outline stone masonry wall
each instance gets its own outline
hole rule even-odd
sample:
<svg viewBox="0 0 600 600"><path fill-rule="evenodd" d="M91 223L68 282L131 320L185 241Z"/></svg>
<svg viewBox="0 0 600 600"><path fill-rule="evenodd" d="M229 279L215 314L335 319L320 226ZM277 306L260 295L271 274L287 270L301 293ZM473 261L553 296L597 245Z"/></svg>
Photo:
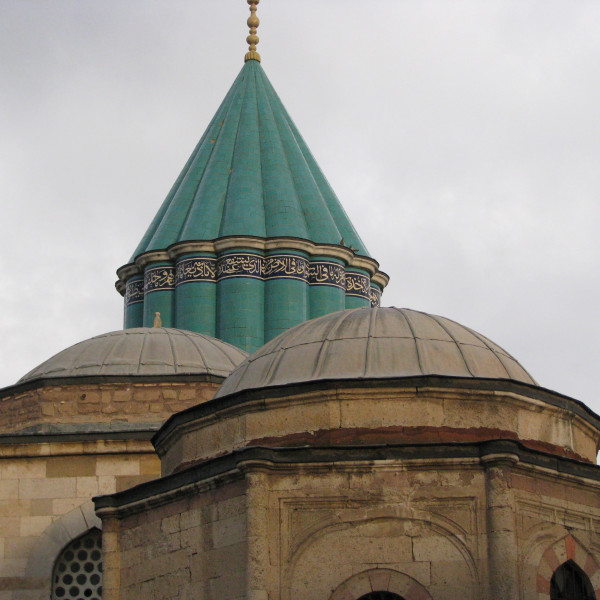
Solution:
<svg viewBox="0 0 600 600"><path fill-rule="evenodd" d="M221 412L211 412L190 423L165 429L158 436L156 447L162 462L163 474L168 474L186 465L202 461L245 446L308 446L465 442L492 439L517 439L532 448L595 463L600 433L578 416L565 409L541 405L528 397L478 390L448 390L428 388L388 389L341 388L286 395L281 397L251 399L234 407L226 405Z"/></svg>
<svg viewBox="0 0 600 600"><path fill-rule="evenodd" d="M568 559L572 560L588 575L598 598L600 595L600 483L571 477L558 477L550 472L539 472L534 476L526 470L517 467L513 471L511 479L517 523L517 539L519 548L520 576L519 586L522 591L522 600L549 600L550 582L554 570Z"/></svg>
<svg viewBox="0 0 600 600"><path fill-rule="evenodd" d="M0 431L6 433L19 431L38 425L108 423L120 422L133 423L161 423L174 413L211 399L218 388L218 384L207 382L190 382L186 383L118 383L102 384L50 385L24 391L16 390L2 399L2 410L0 414Z"/></svg>
<svg viewBox="0 0 600 600"><path fill-rule="evenodd" d="M246 571L247 543L245 510L246 500L245 485L241 480L216 489L199 492L164 505L154 507L124 518L119 522L120 572L120 600L198 600L241 600L246 597Z"/></svg>
<svg viewBox="0 0 600 600"><path fill-rule="evenodd" d="M479 600L485 597L486 555L481 506L484 502L483 472L466 466L459 468L433 465L407 469L391 465L375 468L364 465L332 469L328 472L306 469L294 475L269 474L269 554L271 559L266 578L269 597L284 600L320 600L330 598L334 591L357 574L375 569L404 574L407 587L401 590L388 590L408 598L446 598L450 600ZM353 599L371 591L366 579L367 588L351 590Z"/></svg>
<svg viewBox="0 0 600 600"><path fill-rule="evenodd" d="M95 518L91 501L92 496L115 492L157 477L161 468L149 441L90 442L0 445L0 600L45 600L49 599L51 570L57 555L66 544L89 528L94 521L99 526L100 522ZM87 513L80 510L87 507Z"/></svg>

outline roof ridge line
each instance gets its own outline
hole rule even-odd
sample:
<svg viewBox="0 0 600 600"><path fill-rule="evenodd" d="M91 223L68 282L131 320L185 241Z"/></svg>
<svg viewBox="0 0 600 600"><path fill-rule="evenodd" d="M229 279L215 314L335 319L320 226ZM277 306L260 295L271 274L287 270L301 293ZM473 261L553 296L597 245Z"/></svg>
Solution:
<svg viewBox="0 0 600 600"><path fill-rule="evenodd" d="M270 102L277 99L282 106L282 111L280 118L276 118L276 122L282 141L286 139L282 134L282 127L286 131L293 140L298 151L298 155L306 172L310 178L312 185L311 195L316 195L320 201L321 207L329 218L330 224L335 230L334 240L327 240L325 235L323 241L326 243L337 243L342 240L344 236L340 231L315 177L313 172L310 167L302 148L302 144L305 143L282 102L265 73L264 79L265 89ZM312 240L315 236L310 224L312 219L307 218L307 206L298 193L299 186L296 171L290 167L288 150L284 141L283 148L288 163L288 167L292 176L300 210L304 219L308 238ZM307 202L311 202L310 197L307 197Z"/></svg>
<svg viewBox="0 0 600 600"><path fill-rule="evenodd" d="M440 317L433 315L429 315L432 320L438 324L448 335L457 347L459 351L465 365L468 371L472 377L477 377L473 371L467 361L466 357L460 344L456 338L444 324L440 322Z"/></svg>
<svg viewBox="0 0 600 600"><path fill-rule="evenodd" d="M233 168L233 159L236 152L242 119L242 115L248 92L250 77L246 77L244 81L245 85L241 96L239 116L236 129L235 137L233 141L229 175L227 177L227 181L224 192L224 201L223 201L220 214L221 216L219 223L219 236L223 234L223 230L225 211L228 203L227 200L229 196L229 190L231 183L231 176Z"/></svg>
<svg viewBox="0 0 600 600"><path fill-rule="evenodd" d="M411 332L412 337L414 342L419 368L422 374L425 375L425 371L423 367L423 363L421 359L421 353L417 342L421 338L417 338L412 324L404 312L411 309L404 309L393 307L396 311L400 313L406 322Z"/></svg>
<svg viewBox="0 0 600 600"><path fill-rule="evenodd" d="M259 90L264 100L263 105L266 105L265 118L262 124L267 128L272 126L273 141L285 159L284 169L280 171L277 179L288 188L293 197L288 197L288 195L277 195L275 206L282 206L282 199L302 217L303 231L299 232L295 231L297 227L294 224L294 219L290 220L293 233L286 235L292 235L296 237L308 238L308 232L299 200L293 175L290 168L289 161L282 138L275 111L272 104L265 81L267 79L266 76L256 78L257 86L257 101L259 96ZM266 228L267 237L274 235L269 229L267 220L269 211L265 210ZM263 196L265 207L267 209L267 195L266 197L267 186L263 185ZM275 172L267 169L262 169L262 151L261 154L261 178L264 173ZM275 225L280 229L280 217L278 216ZM277 235L281 235L280 231Z"/></svg>
<svg viewBox="0 0 600 600"><path fill-rule="evenodd" d="M302 203L298 193L297 181L294 175L294 171L290 165L290 156L282 132L282 122L280 116L273 108L274 100L278 100L284 112L284 116L287 116L283 104L276 94L273 94L274 91L263 70L264 77L261 80L261 86L272 116L279 139L282 151L285 158L285 165L292 187L295 202L298 212L302 216L306 238L310 238L310 229ZM284 119L283 124L288 125Z"/></svg>
<svg viewBox="0 0 600 600"><path fill-rule="evenodd" d="M160 206L158 211L140 241L133 254L130 262L134 262L135 258L142 253L146 252L166 214L186 175L192 165L218 119L221 115L232 94L237 82L241 75L241 70L234 82L230 87L225 96L193 150ZM183 228L179 228L181 233ZM148 234L152 231L151 235Z"/></svg>

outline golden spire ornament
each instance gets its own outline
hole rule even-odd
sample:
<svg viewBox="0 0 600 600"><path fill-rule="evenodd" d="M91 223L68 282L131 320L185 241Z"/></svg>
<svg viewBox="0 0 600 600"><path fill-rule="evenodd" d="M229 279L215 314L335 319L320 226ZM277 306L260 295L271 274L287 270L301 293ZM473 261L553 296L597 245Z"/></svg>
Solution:
<svg viewBox="0 0 600 600"><path fill-rule="evenodd" d="M249 60L256 60L260 63L261 59L260 54L256 51L256 47L259 42L259 38L257 35L257 29L260 23L260 21L256 14L258 3L259 5L260 0L246 0L250 6L250 10L251 14L247 21L248 26L250 30L249 34L246 40L249 45L249 51L245 56L245 62Z"/></svg>

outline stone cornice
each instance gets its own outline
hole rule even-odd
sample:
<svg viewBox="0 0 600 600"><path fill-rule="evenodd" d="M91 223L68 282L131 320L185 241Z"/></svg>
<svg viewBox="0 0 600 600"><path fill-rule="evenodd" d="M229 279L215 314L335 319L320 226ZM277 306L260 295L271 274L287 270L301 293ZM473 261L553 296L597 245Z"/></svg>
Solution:
<svg viewBox="0 0 600 600"><path fill-rule="evenodd" d="M155 454L150 440L160 425L147 423L135 428L124 430L109 429L77 432L60 431L37 433L24 432L0 435L0 457L37 457L49 455L79 455L83 453L123 453L125 444L126 452Z"/></svg>
<svg viewBox="0 0 600 600"><path fill-rule="evenodd" d="M152 263L161 262L170 262L170 257L168 252L162 251L153 251L142 254L136 258L135 263L141 273L147 265Z"/></svg>
<svg viewBox="0 0 600 600"><path fill-rule="evenodd" d="M389 275L381 271L379 271L373 275L371 279L371 282L378 285L382 290L388 285L389 281Z"/></svg>
<svg viewBox="0 0 600 600"><path fill-rule="evenodd" d="M600 467L530 449L515 440L495 440L475 443L327 447L295 448L277 448L255 447L245 448L115 494L93 498L97 513L102 517L122 517L148 509L220 484L239 479L252 470L297 472L300 465L304 474L348 470L367 469L371 471L379 469L397 469L399 464L404 468L418 468L435 466L440 468L483 467L487 457L509 457L519 468L556 474L567 480L584 480L600 490Z"/></svg>
<svg viewBox="0 0 600 600"><path fill-rule="evenodd" d="M69 434L65 433L14 435L0 435L0 458L36 458L50 456L79 456L83 454L121 454L125 453L138 454L155 454L150 439L156 428L149 429L141 429L137 431L128 431L98 432L86 434Z"/></svg>
<svg viewBox="0 0 600 600"><path fill-rule="evenodd" d="M126 264L117 270L118 280L115 285L120 294L125 294L125 282L135 275L142 274L145 267L149 264L157 262L176 262L182 255L197 253L207 253L217 255L230 250L243 248L263 252L270 252L280 250L291 251L296 250L311 257L323 256L341 260L347 267L366 271L375 283L383 289L389 281L389 276L379 270L379 263L374 259L356 254L353 250L344 246L332 244L317 244L308 240L292 237L262 238L250 236L228 236L210 241L203 240L179 242L170 246L165 250L146 252L136 257L135 262Z"/></svg>
<svg viewBox="0 0 600 600"><path fill-rule="evenodd" d="M174 374L170 375L127 375L119 376L101 375L54 378L50 377L37 379L14 384L10 386L0 389L0 399L45 387L89 385L119 385L142 384L167 385L171 383L180 384L202 382L221 384L225 377L206 374Z"/></svg>
<svg viewBox="0 0 600 600"><path fill-rule="evenodd" d="M458 394L469 393L474 401L477 397L502 396L498 401L532 405L540 408L565 410L580 418L581 426L587 426L590 432L600 432L600 417L580 401L540 387L510 380L465 378L437 376L422 376L390 379L336 380L313 381L253 390L245 390L200 404L175 414L168 419L154 437L153 442L159 455L172 438L194 427L193 421L218 419L237 413L260 409L273 408L284 405L323 401L331 395L343 400L347 390L350 398L356 398L358 388L362 397L368 400L370 396L377 397L392 389L394 394L405 393L412 397L438 394L440 399Z"/></svg>
<svg viewBox="0 0 600 600"><path fill-rule="evenodd" d="M173 245L168 248L167 251L171 260L176 260L180 257L187 254L204 253L211 254L215 254L215 244L210 241L191 241L187 242L181 242Z"/></svg>

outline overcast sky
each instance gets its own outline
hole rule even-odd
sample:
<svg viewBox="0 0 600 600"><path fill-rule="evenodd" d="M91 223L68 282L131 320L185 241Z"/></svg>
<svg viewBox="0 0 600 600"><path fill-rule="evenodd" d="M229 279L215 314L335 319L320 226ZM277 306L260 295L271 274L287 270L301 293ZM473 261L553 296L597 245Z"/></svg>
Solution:
<svg viewBox="0 0 600 600"><path fill-rule="evenodd" d="M324 0L263 0L259 7L262 64L369 249L391 278L382 303L446 315L490 337L519 359L541 385L580 399L600 413L597 373L600 368L600 1L484 1ZM115 269L125 264L244 62L247 9L246 0L0 0L0 386L7 386L48 357L79 340L122 327L122 299L114 289Z"/></svg>

